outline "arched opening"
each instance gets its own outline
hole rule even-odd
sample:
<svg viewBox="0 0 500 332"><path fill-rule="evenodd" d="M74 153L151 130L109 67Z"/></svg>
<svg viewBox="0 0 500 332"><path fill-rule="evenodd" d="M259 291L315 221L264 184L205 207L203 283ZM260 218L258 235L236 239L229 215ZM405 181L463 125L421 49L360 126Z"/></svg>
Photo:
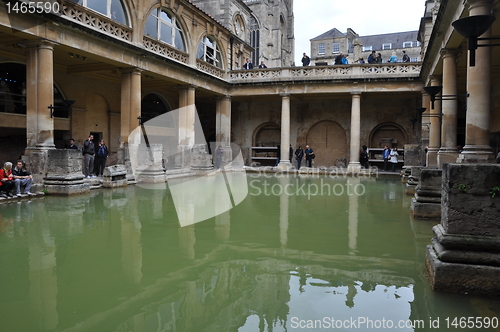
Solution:
<svg viewBox="0 0 500 332"><path fill-rule="evenodd" d="M315 123L310 129L307 135L306 142L314 151L316 156L314 160L314 166L324 166L329 167L339 165L346 165L348 145L346 133L342 126L336 122L329 120L325 120Z"/></svg>
<svg viewBox="0 0 500 332"><path fill-rule="evenodd" d="M265 123L258 126L254 132L252 143L253 144L252 161L257 161L263 166L274 166L276 163L277 151L276 147L280 145L281 139L281 131L280 126L275 123Z"/></svg>
<svg viewBox="0 0 500 332"><path fill-rule="evenodd" d="M128 26L128 21L125 9L123 4L121 0L71 0L71 1L89 8L102 14L110 18L115 21Z"/></svg>
<svg viewBox="0 0 500 332"><path fill-rule="evenodd" d="M370 148L382 148L386 145L390 148L394 148L403 149L405 144L408 142L406 133L402 127L395 123L388 122L380 124L375 127L370 134L369 145Z"/></svg>
<svg viewBox="0 0 500 332"><path fill-rule="evenodd" d="M163 166L167 169L174 168L175 162L174 157L177 152L177 128L176 123L177 119L173 116L173 112L166 116L165 114L171 111L171 108L164 98L154 93L152 93L145 96L141 102L141 121L145 126L145 130L149 144L159 144L163 145ZM145 143L144 139L141 135L142 143Z"/></svg>
<svg viewBox="0 0 500 332"><path fill-rule="evenodd" d="M0 112L19 114L26 114L26 65L18 63L12 63L8 62L0 64ZM56 117L69 118L69 113L67 110L67 106L61 93L54 83L54 116Z"/></svg>

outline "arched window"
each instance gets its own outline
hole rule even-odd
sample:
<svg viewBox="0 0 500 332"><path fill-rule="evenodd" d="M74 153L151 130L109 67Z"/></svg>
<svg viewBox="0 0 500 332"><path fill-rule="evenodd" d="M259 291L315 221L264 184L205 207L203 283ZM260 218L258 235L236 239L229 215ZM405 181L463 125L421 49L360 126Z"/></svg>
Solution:
<svg viewBox="0 0 500 332"><path fill-rule="evenodd" d="M204 36L200 42L197 52L197 58L201 59L217 67L222 68L221 54L217 44L215 40L208 36Z"/></svg>
<svg viewBox="0 0 500 332"><path fill-rule="evenodd" d="M233 22L234 31L237 36L241 38L243 38L245 33L245 27L244 22L241 16L242 15L236 15Z"/></svg>
<svg viewBox="0 0 500 332"><path fill-rule="evenodd" d="M156 39L158 39L181 50L181 51L185 51L185 46L181 28L180 27L175 16L161 8L158 8L153 10L151 14L148 18L146 23L145 28L144 34Z"/></svg>
<svg viewBox="0 0 500 332"><path fill-rule="evenodd" d="M259 49L260 41L260 35L259 26L257 20L253 17L251 17L249 22L250 44L254 49L254 50L251 55L252 63L257 64L261 62L259 60L260 56L260 47Z"/></svg>
<svg viewBox="0 0 500 332"><path fill-rule="evenodd" d="M128 21L125 12L124 7L121 0L69 0L71 1L89 8L98 12L124 25L128 25Z"/></svg>

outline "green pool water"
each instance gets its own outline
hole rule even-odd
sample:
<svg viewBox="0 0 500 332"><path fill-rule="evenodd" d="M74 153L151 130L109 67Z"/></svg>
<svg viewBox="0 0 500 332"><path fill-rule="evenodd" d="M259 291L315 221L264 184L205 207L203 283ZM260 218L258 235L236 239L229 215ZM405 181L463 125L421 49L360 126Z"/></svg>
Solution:
<svg viewBox="0 0 500 332"><path fill-rule="evenodd" d="M433 221L412 220L409 213L411 197L404 194L404 187L399 178L381 178L277 177L252 175L247 177L249 194L239 205L221 215L181 228L170 190L153 190L135 186L119 189L94 191L87 195L72 197L50 197L0 205L0 331L324 331L328 330L349 331L459 331L462 316L499 326L500 299L434 292L429 287L424 268L425 248L431 242ZM496 331L490 328L474 328L469 331Z"/></svg>

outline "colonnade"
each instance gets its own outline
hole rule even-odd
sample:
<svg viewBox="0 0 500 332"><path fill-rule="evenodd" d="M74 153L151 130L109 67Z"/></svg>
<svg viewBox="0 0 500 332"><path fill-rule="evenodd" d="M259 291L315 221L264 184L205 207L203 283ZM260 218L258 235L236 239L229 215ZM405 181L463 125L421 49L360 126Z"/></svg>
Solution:
<svg viewBox="0 0 500 332"><path fill-rule="evenodd" d="M465 145L460 153L457 148L457 113L458 109L457 68L457 58L461 54L459 49L442 49L441 54L443 63L442 86L442 93L437 95L434 107L431 111L430 123L429 145L426 162L428 166L442 168L443 164L452 162L467 163L489 163L494 161L494 155L490 143L491 81L491 50L487 47L476 49L476 63L474 67L467 66L467 78L466 82L467 100ZM492 3L488 0L468 0L469 16L482 15L490 15ZM439 86L441 83L439 77L429 76L430 86ZM429 109L431 108L428 96L422 96L422 105ZM491 29L490 29L479 37L486 38L491 36ZM424 116L430 114L425 111ZM442 118L438 118L441 114Z"/></svg>

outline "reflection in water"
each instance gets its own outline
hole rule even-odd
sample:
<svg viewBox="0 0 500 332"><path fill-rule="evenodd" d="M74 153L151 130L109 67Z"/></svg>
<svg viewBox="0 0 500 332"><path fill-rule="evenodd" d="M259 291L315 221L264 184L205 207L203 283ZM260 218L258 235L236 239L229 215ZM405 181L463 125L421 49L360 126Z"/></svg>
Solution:
<svg viewBox="0 0 500 332"><path fill-rule="evenodd" d="M54 197L0 206L0 299L0 331L265 331L320 330L349 319L382 320L395 322L424 321L422 331L429 330L429 318L498 316L500 300L432 292L429 288L424 271L425 246L430 243L432 222L410 219L400 180L350 179L329 179L310 177L261 177L248 178L254 181L248 197L236 207L211 219L181 228L170 192L133 187L93 192L89 195L66 198ZM361 195L344 192L308 192L327 184L339 188L360 185L364 188ZM355 330L370 331L375 329L360 324ZM265 186L278 194L265 194ZM414 330L408 325L397 330ZM277 189L287 187L289 195Z"/></svg>

